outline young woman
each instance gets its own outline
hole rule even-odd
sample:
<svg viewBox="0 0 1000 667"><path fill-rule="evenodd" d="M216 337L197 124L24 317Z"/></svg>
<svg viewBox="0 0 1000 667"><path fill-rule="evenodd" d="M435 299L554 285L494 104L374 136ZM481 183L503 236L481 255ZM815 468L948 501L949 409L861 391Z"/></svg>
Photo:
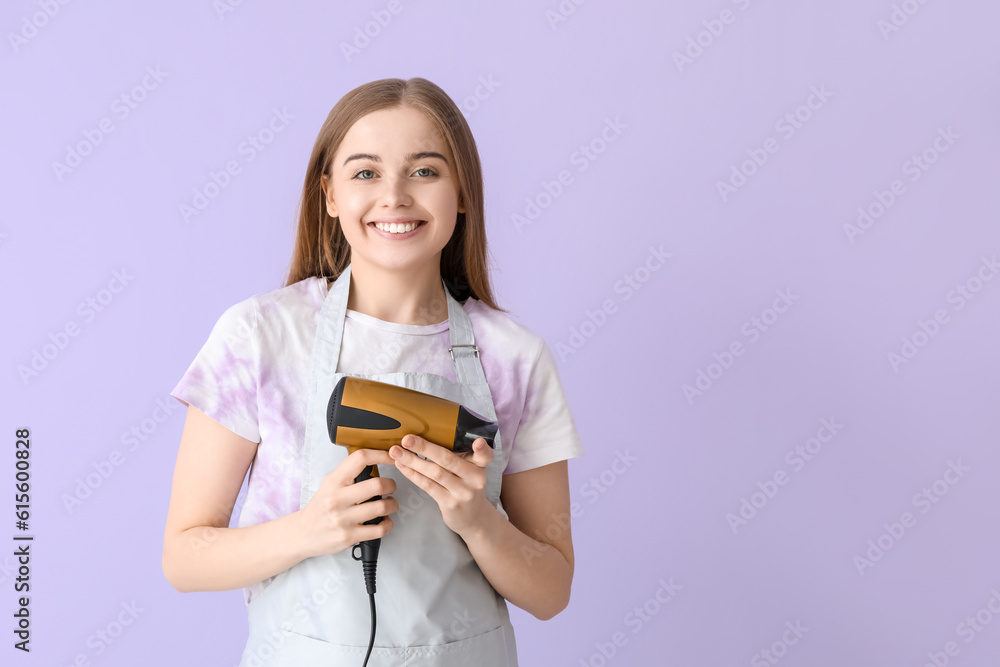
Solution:
<svg viewBox="0 0 1000 667"><path fill-rule="evenodd" d="M454 102L433 82L414 78L379 80L353 89L333 107L317 138L306 175L293 257L284 287L250 297L226 310L172 395L189 407L176 465L164 539L163 570L177 591L245 590L251 630L241 665L361 665L367 654L371 615L360 564L351 557L353 544L381 537L377 576L377 631L370 665L511 667L518 662L506 600L546 621L568 604L573 571L567 460L584 452L546 341L509 317L494 303L488 270L481 168L472 132ZM493 450L480 438L470 455L460 455L411 434L390 451L360 450L351 454L330 442L324 419L332 387L345 375L387 382L447 398L499 424ZM227 527L248 468L248 489L236 529ZM381 477L353 483L365 466L378 464Z"/></svg>

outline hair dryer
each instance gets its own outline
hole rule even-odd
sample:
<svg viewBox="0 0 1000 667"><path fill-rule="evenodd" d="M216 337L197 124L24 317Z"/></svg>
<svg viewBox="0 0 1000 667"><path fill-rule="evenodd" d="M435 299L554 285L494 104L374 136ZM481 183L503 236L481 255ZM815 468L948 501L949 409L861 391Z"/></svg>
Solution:
<svg viewBox="0 0 1000 667"><path fill-rule="evenodd" d="M414 434L457 453L470 452L474 441L482 436L491 448L499 425L483 418L457 403L446 399L403 387L371 380L348 376L341 379L332 392L327 411L328 430L332 442L348 447L349 453L361 448L389 450L393 445L399 445L406 434Z"/></svg>
<svg viewBox="0 0 1000 667"><path fill-rule="evenodd" d="M485 419L453 401L400 386L356 377L346 376L339 381L333 390L327 406L327 426L331 442L347 447L349 454L361 448L389 450L393 445L400 445L405 434L414 434L457 453L470 452L475 439L483 438L492 449L499 424ZM372 627L365 665L371 652L375 635L375 576L381 539L372 539L354 546L351 557L362 562L366 589L370 599ZM377 465L367 466L355 479L355 483L378 476ZM365 525L381 523L383 516L365 521ZM382 496L374 496L363 502L378 500ZM355 553L360 546L361 558Z"/></svg>
<svg viewBox="0 0 1000 667"><path fill-rule="evenodd" d="M404 435L414 434L457 453L471 452L473 441L482 437L492 449L499 424L485 419L453 401L400 386L348 376L341 379L332 391L327 410L327 425L331 442L347 447L349 454L361 448L388 450L394 445L400 445ZM362 560L369 593L375 593L374 568L380 545L380 538L360 543L362 557L354 560ZM355 483L378 476L377 465L367 466L356 479ZM379 524L383 517L377 517L364 524ZM382 496L374 496L365 502L377 500Z"/></svg>

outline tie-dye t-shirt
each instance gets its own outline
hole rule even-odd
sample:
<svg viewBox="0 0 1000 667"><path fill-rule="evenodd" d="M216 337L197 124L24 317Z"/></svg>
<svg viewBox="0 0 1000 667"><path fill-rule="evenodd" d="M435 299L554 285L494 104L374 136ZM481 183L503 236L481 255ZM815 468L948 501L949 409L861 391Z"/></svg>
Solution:
<svg viewBox="0 0 1000 667"><path fill-rule="evenodd" d="M316 276L267 293L256 294L224 311L200 351L171 394L186 406L190 404L240 436L258 444L238 525L256 525L299 510L302 460L311 356L321 307L328 293L328 280ZM471 297L462 306L471 321L484 373L493 397L502 442L505 475L584 455L581 443L560 379L554 357L545 340L508 316ZM427 326L392 323L347 309L338 372L368 375L405 371L436 374L456 382L455 367L448 350L450 344L449 321ZM269 579L244 590L247 603L269 583Z"/></svg>

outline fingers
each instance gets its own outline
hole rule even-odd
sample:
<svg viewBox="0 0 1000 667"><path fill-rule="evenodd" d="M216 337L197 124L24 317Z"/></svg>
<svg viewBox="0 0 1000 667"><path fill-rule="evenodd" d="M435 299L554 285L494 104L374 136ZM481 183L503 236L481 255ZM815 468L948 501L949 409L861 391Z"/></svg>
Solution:
<svg viewBox="0 0 1000 667"><path fill-rule="evenodd" d="M485 439L480 438L473 442L473 450L471 456L471 461L480 467L486 467L493 459L495 455L494 449L488 445Z"/></svg>
<svg viewBox="0 0 1000 667"><path fill-rule="evenodd" d="M385 516L380 523L371 525L362 525L357 528L356 537L356 543L375 539L380 539L386 536L392 529L394 524L390 517Z"/></svg>
<svg viewBox="0 0 1000 667"><path fill-rule="evenodd" d="M400 503L390 495L396 491L396 481L390 477L376 477L355 483L354 479L369 465L388 466L394 464L385 450L361 449L350 454L332 471L323 478L316 492L300 515L306 551L311 555L339 552L358 542L384 537L393 528L393 522L387 516L398 511ZM362 525L380 517L378 524ZM382 496L377 500L368 501L376 496Z"/></svg>
<svg viewBox="0 0 1000 667"><path fill-rule="evenodd" d="M389 452L400 472L440 503L444 497L441 492L459 496L485 488L486 476L485 468L493 458L492 450L481 437L473 443L473 452L461 455L409 433L402 441L404 446L393 446Z"/></svg>
<svg viewBox="0 0 1000 667"><path fill-rule="evenodd" d="M393 461L386 451L373 449L359 449L351 454L326 476L332 483L338 486L349 486L354 484L354 480L359 476L366 467L374 465L393 465Z"/></svg>
<svg viewBox="0 0 1000 667"><path fill-rule="evenodd" d="M367 467L373 465L392 465L393 461L386 450L362 448L350 454L333 472L337 474L337 483L345 486L354 483L354 479Z"/></svg>
<svg viewBox="0 0 1000 667"><path fill-rule="evenodd" d="M461 459L474 465L480 468L486 468L494 458L495 454L494 450L488 445L484 439L480 438L473 442L472 450L456 455Z"/></svg>
<svg viewBox="0 0 1000 667"><path fill-rule="evenodd" d="M352 525L357 525L379 517L383 517L383 523L387 519L389 515L398 511L399 507L398 501L392 497L386 497L379 500L368 502L361 502L349 508L344 511L344 517L347 522Z"/></svg>
<svg viewBox="0 0 1000 667"><path fill-rule="evenodd" d="M356 483L355 479L367 466L374 465L388 466L395 464L385 450L362 449L352 453L322 480L320 487L330 487L330 491L340 489L333 494L339 499L338 508L346 508L362 502L376 495L384 496L396 492L396 481L390 478L379 476Z"/></svg>
<svg viewBox="0 0 1000 667"><path fill-rule="evenodd" d="M364 503L374 496L379 496L389 499L396 490L396 482L392 478L378 478L352 484L341 489L338 495L338 508L346 510L354 506Z"/></svg>
<svg viewBox="0 0 1000 667"><path fill-rule="evenodd" d="M413 434L409 434L403 438L401 448L392 447L389 452L394 462L416 467L421 465L417 458L407 454L417 454L424 457L455 474L461 476L462 468L458 461L469 462L481 468L485 467L493 460L493 450L482 437L473 442L473 448L471 452L458 453L435 444Z"/></svg>

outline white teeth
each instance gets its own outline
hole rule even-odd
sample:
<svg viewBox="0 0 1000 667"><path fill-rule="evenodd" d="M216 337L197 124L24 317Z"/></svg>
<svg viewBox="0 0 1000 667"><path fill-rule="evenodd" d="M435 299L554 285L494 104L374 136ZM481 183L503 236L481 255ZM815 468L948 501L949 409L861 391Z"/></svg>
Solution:
<svg viewBox="0 0 1000 667"><path fill-rule="evenodd" d="M413 230L421 223L417 222L414 222L402 224L391 223L387 224L376 222L375 225L381 231L392 233L405 233Z"/></svg>

